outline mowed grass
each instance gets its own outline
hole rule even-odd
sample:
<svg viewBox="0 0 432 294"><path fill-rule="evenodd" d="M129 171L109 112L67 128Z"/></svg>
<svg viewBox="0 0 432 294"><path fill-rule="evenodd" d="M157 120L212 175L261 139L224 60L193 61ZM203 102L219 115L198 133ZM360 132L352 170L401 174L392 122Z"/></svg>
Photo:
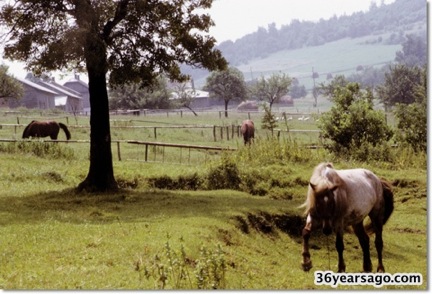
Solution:
<svg viewBox="0 0 432 294"><path fill-rule="evenodd" d="M148 185L148 178L166 176L174 178L192 174L205 175L211 166L210 162L192 165L184 165L169 163L145 163L134 160L114 160L115 177L125 188L116 193L98 194L77 194L73 188L86 177L88 169L88 144L64 146L74 151L74 157L67 159L42 158L30 154L0 153L2 163L0 177L0 288L7 289L187 289L208 288L229 289L333 289L329 286L314 285L314 270L337 270L337 254L334 248L334 235L328 238L315 231L310 240L313 268L308 274L301 270L301 231L304 221L299 205L303 203L311 171L320 159L327 160L325 153L310 153L310 162L280 162L258 167L238 165L243 169L257 169L258 174L269 174L290 183L291 198L280 198L273 195L257 196L234 190L200 190L196 191L155 189ZM384 264L388 273L420 273L423 277L423 286L385 286L381 289L427 289L427 186L426 168L389 167L385 165L344 162L333 162L337 168L348 168L354 165L369 168L394 184L395 210L384 230ZM362 253L356 237L348 232L345 236L345 258L348 272L362 271ZM371 252L374 269L376 266L376 253L371 235ZM340 286L341 289L373 289L372 286ZM125 131L124 136L133 136Z"/></svg>

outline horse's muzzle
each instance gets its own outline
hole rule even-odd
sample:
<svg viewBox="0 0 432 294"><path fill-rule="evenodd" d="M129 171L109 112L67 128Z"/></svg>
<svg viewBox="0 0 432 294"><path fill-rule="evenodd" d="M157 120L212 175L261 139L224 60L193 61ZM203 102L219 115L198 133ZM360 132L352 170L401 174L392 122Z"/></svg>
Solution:
<svg viewBox="0 0 432 294"><path fill-rule="evenodd" d="M324 220L323 223L323 233L327 236L331 234L332 232L332 226L331 228L330 220Z"/></svg>

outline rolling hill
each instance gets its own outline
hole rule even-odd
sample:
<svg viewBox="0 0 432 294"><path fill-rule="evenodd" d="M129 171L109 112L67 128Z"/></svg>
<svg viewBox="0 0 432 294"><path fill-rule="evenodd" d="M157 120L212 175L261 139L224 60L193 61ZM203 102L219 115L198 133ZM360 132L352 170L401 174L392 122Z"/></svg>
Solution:
<svg viewBox="0 0 432 294"><path fill-rule="evenodd" d="M320 77L314 81L317 83L325 81L330 73L333 77L337 74L349 75L356 72L358 66L381 66L393 62L397 51L401 50L406 35L414 34L426 39L427 26L426 9L426 2L422 0L398 0L393 3L372 8L366 13L360 12L349 16L335 17L328 20L321 20L317 23L292 21L290 25L282 26L278 31L272 24L266 29L261 28L256 32L245 36L234 42L230 41L224 42L218 46L229 63L242 71L247 81L276 72L282 72L298 79L309 91L313 86L312 71L317 72ZM192 70L184 67L184 72L190 74L198 88L204 85L208 72L201 70Z"/></svg>

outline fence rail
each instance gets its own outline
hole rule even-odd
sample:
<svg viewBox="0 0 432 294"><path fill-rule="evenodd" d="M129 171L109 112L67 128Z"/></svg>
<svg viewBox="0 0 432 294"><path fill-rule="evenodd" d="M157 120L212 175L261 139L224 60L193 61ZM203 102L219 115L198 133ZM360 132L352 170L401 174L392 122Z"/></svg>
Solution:
<svg viewBox="0 0 432 294"><path fill-rule="evenodd" d="M201 145L179 144L159 142L152 142L133 140L112 140L111 143L116 145L117 149L117 157L119 161L122 161L121 148L121 144L128 144L141 145L145 146L144 159L145 162L149 162L149 146L159 147L166 148L164 147L183 149L189 149L189 155L191 150L196 150L215 151L219 152L226 151L236 151L236 148L228 147L206 146ZM36 142L49 143L84 143L89 144L91 140L40 140ZM16 143L21 142L28 143L35 142L34 140L22 139L0 139L0 143ZM189 157L189 163L190 161L190 155Z"/></svg>

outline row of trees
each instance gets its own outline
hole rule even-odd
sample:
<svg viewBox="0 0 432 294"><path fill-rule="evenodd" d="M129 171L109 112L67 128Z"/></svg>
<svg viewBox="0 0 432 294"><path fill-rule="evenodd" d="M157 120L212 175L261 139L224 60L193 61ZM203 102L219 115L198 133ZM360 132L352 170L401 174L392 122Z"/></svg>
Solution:
<svg viewBox="0 0 432 294"><path fill-rule="evenodd" d="M274 74L267 78L262 77L250 83L246 83L243 73L234 67L230 67L225 70L212 72L208 77L202 90L209 91L210 98L223 101L225 108L225 116L228 117L228 108L230 103L243 101L249 99L254 99L267 102L271 108L273 104L278 102L282 96L292 92L298 96L295 97L302 97L306 95L306 91L304 87L299 85L298 80L292 79L287 74ZM187 83L173 83L169 86L166 78L160 76L156 82L152 86L143 88L136 84L129 84L111 89L110 106L115 109L121 108L125 109L144 108L156 109L185 107L190 108L191 103L194 96L194 90L187 87ZM168 99L175 96L178 99Z"/></svg>
<svg viewBox="0 0 432 294"><path fill-rule="evenodd" d="M379 39L379 41L385 44L400 44L404 39L405 32L412 29L413 25L417 23L427 23L427 11L426 2L422 0L398 0L393 3L387 5L383 3L379 6L374 3L371 4L369 11L365 12L358 12L348 16L344 15L339 17L335 16L327 20L322 19L317 22L294 20L288 25L284 25L279 29L276 28L276 24L269 24L267 28L260 27L256 32L247 35L235 41L226 41L221 43L218 48L223 52L229 62L233 65L247 64L248 61L255 58L264 58L271 54L281 50L296 49L309 46L318 46L330 42L345 38L355 38L370 35L380 35L386 32L396 32L386 39ZM426 38L426 26L421 34Z"/></svg>

